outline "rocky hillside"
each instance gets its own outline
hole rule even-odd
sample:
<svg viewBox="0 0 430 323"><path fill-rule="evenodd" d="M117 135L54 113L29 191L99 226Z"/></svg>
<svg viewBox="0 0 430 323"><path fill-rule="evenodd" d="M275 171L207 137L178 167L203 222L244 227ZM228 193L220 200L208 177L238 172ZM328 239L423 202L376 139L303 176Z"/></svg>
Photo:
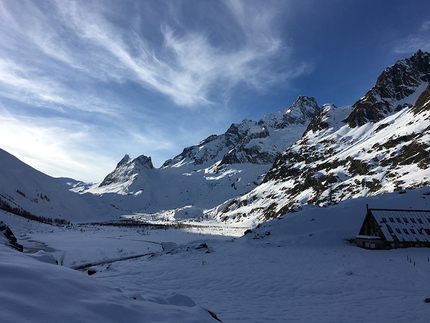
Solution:
<svg viewBox="0 0 430 323"><path fill-rule="evenodd" d="M399 61L382 72L373 88L351 107L338 108L333 105L326 105L308 126L303 136L280 155L266 175L261 185L239 198L230 200L206 213L205 217L226 221L246 221L252 219L263 220L300 209L303 204L330 205L346 199L382 194L396 190L411 189L430 185L430 105L430 89L429 84L430 70L429 53L419 51L410 58Z"/></svg>

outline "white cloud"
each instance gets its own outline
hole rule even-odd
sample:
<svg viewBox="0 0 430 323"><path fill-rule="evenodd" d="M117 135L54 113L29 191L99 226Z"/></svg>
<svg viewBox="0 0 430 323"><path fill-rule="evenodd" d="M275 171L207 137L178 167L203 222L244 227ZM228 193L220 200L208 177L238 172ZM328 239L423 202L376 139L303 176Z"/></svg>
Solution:
<svg viewBox="0 0 430 323"><path fill-rule="evenodd" d="M82 175L84 180L100 180L106 175L106 171L101 166L99 170L93 166L96 159L101 164L114 162L109 158L103 157L91 150L77 149L80 144L85 145L86 135L84 132L76 131L71 133L63 127L59 121L47 120L43 121L32 118L25 118L17 119L11 116L5 116L3 112L0 118L1 125L0 129L0 146L26 163L47 174L55 177L64 176L76 176L78 180ZM83 129L80 124L78 129ZM72 128L73 125L69 123Z"/></svg>
<svg viewBox="0 0 430 323"><path fill-rule="evenodd" d="M76 90L69 87L53 77L43 76L39 69L21 65L10 60L5 60L0 58L0 96L35 107L40 107L52 109L59 111L70 110L78 110L114 116L118 114L122 108L118 104L111 100L106 100L94 93L88 93L84 90Z"/></svg>

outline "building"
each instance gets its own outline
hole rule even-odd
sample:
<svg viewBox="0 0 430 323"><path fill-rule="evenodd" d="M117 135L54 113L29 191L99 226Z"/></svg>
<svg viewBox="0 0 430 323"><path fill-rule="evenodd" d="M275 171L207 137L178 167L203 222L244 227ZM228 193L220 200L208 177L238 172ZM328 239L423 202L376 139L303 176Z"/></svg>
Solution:
<svg viewBox="0 0 430 323"><path fill-rule="evenodd" d="M384 249L414 247L430 247L430 211L422 210L377 209L373 209L367 208L367 213L358 236L356 236L356 242L357 246L368 249Z"/></svg>

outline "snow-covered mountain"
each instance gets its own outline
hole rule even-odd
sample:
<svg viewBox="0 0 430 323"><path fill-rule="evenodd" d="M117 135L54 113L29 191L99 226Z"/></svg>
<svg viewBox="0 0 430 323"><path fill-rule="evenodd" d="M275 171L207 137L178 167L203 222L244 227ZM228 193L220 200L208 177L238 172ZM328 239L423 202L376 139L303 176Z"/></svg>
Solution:
<svg viewBox="0 0 430 323"><path fill-rule="evenodd" d="M210 136L198 144L184 149L180 155L166 161L161 168L154 168L150 157L142 156L130 158L127 154L101 183L92 185L68 179L54 179L38 172L3 151L0 156L1 176L0 198L11 207L38 215L75 221L89 221L95 218L106 219L119 214L141 214L145 220L180 220L192 218L254 223L300 209L304 204L327 205L348 199L426 186L430 184L429 156L430 102L430 53L419 51L411 57L401 60L384 70L377 80L375 86L352 106L338 107L332 104L318 105L314 98L301 96L286 110L266 115L259 121L244 120L238 124L232 124L224 134ZM67 192L67 188L80 195Z"/></svg>
<svg viewBox="0 0 430 323"><path fill-rule="evenodd" d="M68 221L85 222L106 219L119 216L119 211L104 203L96 197L90 194L84 194L80 196L70 191L54 178L40 172L29 166L0 148L0 192L0 207L4 209L29 216Z"/></svg>
<svg viewBox="0 0 430 323"><path fill-rule="evenodd" d="M275 160L284 150L301 137L310 121L322 110L314 98L300 96L288 109L264 116L260 121L244 120L239 124L232 124L224 134L210 136L198 144L184 149L180 155L166 161L159 169L153 167L150 157L142 156L131 158L127 155L120 161L115 169L100 183L89 188L78 185L71 190L77 192L90 192L99 196L105 201L126 213L144 212L153 214L161 211L172 210L167 212L162 212L162 217L184 218L202 216L204 211L234 197L247 193L260 184L264 174L268 171Z"/></svg>
<svg viewBox="0 0 430 323"><path fill-rule="evenodd" d="M382 194L396 190L411 189L430 185L430 134L430 70L429 53L419 51L410 58L399 61L384 71L379 77L374 87L351 107L338 108L333 105L326 105L318 116L314 118L301 138L287 149L278 157L260 185L252 191L239 198L228 201L210 211L205 215L223 221L245 221L251 218L268 219L296 210L305 204L328 205L347 199Z"/></svg>

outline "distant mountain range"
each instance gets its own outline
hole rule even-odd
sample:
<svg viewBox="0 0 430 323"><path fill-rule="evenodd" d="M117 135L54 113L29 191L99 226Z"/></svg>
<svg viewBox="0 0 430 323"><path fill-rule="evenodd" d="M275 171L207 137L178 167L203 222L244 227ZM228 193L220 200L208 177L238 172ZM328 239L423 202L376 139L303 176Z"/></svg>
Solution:
<svg viewBox="0 0 430 323"><path fill-rule="evenodd" d="M93 211L95 207L111 216L140 213L144 220L182 220L190 218L207 219L224 222L245 222L252 224L300 209L303 204L329 205L343 200L430 185L429 129L430 125L430 70L429 53L419 51L411 57L397 62L383 71L372 88L352 106L338 107L332 104L319 105L314 98L301 96L287 109L264 116L258 121L244 120L238 124L232 124L224 134L210 136L196 145L184 149L180 155L166 161L160 168L154 168L151 158L143 155L136 158L124 157L113 171L100 183L91 185L61 178L62 187L80 194ZM40 206L31 206L32 210L43 213L43 205L55 215L60 212L39 195L51 197L59 188L47 188L46 178L39 174L28 185L25 178L17 178L18 173L10 173L6 181L2 180L1 197L23 208L28 208L35 203ZM9 164L2 167L1 177L13 163L3 150L0 159L6 158ZM67 211L61 211L61 216L68 216ZM73 218L85 218L84 213ZM76 199L80 196L70 192ZM17 190L23 193L28 201Z"/></svg>
<svg viewBox="0 0 430 323"><path fill-rule="evenodd" d="M92 193L126 213L142 212L148 214L156 213L158 217L178 218L201 217L206 209L212 208L227 200L246 193L258 186L278 156L288 147L300 138L311 120L323 110L312 97L300 96L288 109L266 115L258 122L244 119L240 124L232 124L224 134L210 136L196 145L183 149L182 153L167 161L159 168L154 168L150 158L143 155L133 159L126 155L117 166L101 183L88 187L78 185L71 190L79 193L88 192Z"/></svg>

